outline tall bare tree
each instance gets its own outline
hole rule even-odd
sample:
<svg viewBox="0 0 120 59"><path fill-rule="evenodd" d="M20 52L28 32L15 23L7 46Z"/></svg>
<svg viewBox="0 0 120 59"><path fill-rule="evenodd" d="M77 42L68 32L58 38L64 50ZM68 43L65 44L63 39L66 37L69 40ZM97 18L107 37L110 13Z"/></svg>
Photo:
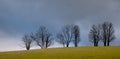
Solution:
<svg viewBox="0 0 120 59"><path fill-rule="evenodd" d="M68 24L64 26L63 27L61 32L57 34L58 42L64 44L62 45L66 45L66 47L69 47L69 45L72 40L73 35L72 32L72 25L68 25Z"/></svg>
<svg viewBox="0 0 120 59"><path fill-rule="evenodd" d="M52 45L53 41L52 36L48 31L46 28L47 27L41 26L40 27L38 31L37 31L34 37L33 37L37 44L37 45L41 47L41 49L47 48Z"/></svg>
<svg viewBox="0 0 120 59"><path fill-rule="evenodd" d="M30 50L31 45L33 40L30 35L27 34L23 36L22 40L24 43L27 50Z"/></svg>
<svg viewBox="0 0 120 59"><path fill-rule="evenodd" d="M80 42L80 30L78 25L74 25L72 30L73 32L73 38L74 36L73 42L75 47L77 47L79 42Z"/></svg>
<svg viewBox="0 0 120 59"><path fill-rule="evenodd" d="M102 25L102 39L104 43L104 46L109 46L110 45L110 41L111 42L115 39L114 30L113 24L110 22L104 22Z"/></svg>
<svg viewBox="0 0 120 59"><path fill-rule="evenodd" d="M101 38L101 34L100 25L93 25L91 31L90 29L89 37L91 42L94 43L94 46L98 46L98 42L99 42Z"/></svg>

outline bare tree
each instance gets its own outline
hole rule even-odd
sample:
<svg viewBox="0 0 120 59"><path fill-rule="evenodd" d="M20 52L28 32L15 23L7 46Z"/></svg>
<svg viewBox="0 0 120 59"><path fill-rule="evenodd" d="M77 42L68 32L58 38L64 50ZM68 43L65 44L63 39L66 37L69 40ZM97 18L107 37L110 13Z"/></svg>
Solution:
<svg viewBox="0 0 120 59"><path fill-rule="evenodd" d="M47 48L52 45L53 38L52 40L51 35L46 28L47 27L41 26L40 26L39 30L37 32L34 37L33 37L37 44L37 45L41 47L41 49Z"/></svg>
<svg viewBox="0 0 120 59"><path fill-rule="evenodd" d="M91 31L90 29L89 37L91 42L94 43L94 46L98 46L98 42L99 42L101 38L101 34L100 31L101 33L100 26L101 25L93 25Z"/></svg>
<svg viewBox="0 0 120 59"><path fill-rule="evenodd" d="M74 36L73 42L75 47L77 47L79 42L80 42L80 30L78 25L74 25L73 28L72 32L73 30L73 38Z"/></svg>
<svg viewBox="0 0 120 59"><path fill-rule="evenodd" d="M73 36L72 31L72 25L65 25L62 29L61 33L59 33L57 34L58 42L64 44L62 45L66 45L66 47L69 47L69 45L71 41Z"/></svg>
<svg viewBox="0 0 120 59"><path fill-rule="evenodd" d="M51 34L49 32L48 34L47 32L45 41L46 47L44 48L47 48L53 44L53 39Z"/></svg>
<svg viewBox="0 0 120 59"><path fill-rule="evenodd" d="M66 43L66 42L64 37L62 33L57 33L56 38L57 36L57 40L56 41L63 45L64 48Z"/></svg>
<svg viewBox="0 0 120 59"><path fill-rule="evenodd" d="M22 40L24 43L27 50L30 50L31 45L33 40L30 36L30 35L27 34L23 36Z"/></svg>
<svg viewBox="0 0 120 59"><path fill-rule="evenodd" d="M114 30L113 24L109 22L104 22L102 25L102 39L104 43L104 46L109 46L110 45L110 41L111 42L115 39Z"/></svg>

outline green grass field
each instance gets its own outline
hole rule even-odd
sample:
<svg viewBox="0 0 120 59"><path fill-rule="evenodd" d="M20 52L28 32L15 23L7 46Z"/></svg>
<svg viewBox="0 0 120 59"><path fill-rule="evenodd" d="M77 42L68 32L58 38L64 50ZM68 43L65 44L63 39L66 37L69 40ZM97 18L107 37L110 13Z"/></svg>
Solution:
<svg viewBox="0 0 120 59"><path fill-rule="evenodd" d="M120 47L79 47L77 48L54 48L39 50L24 51L21 51L7 52L0 52L0 59L120 59Z"/></svg>

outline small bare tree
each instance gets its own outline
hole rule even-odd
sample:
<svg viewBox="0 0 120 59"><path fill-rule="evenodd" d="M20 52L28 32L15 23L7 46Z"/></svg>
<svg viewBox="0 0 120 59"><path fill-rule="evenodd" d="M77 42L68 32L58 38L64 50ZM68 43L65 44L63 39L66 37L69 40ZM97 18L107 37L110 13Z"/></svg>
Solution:
<svg viewBox="0 0 120 59"><path fill-rule="evenodd" d="M73 38L74 36L73 42L75 47L77 47L79 42L80 42L80 30L78 25L74 25L73 28L72 32L73 30Z"/></svg>
<svg viewBox="0 0 120 59"><path fill-rule="evenodd" d="M27 50L30 50L31 45L33 40L30 36L30 35L27 34L23 36L22 40L24 43Z"/></svg>
<svg viewBox="0 0 120 59"><path fill-rule="evenodd" d="M47 32L45 41L46 47L44 48L47 48L53 44L53 39L51 34L49 32L48 34Z"/></svg>
<svg viewBox="0 0 120 59"><path fill-rule="evenodd" d="M99 42L101 38L101 34L100 25L93 25L91 31L90 29L89 37L91 42L94 43L94 46L98 46L98 42Z"/></svg>
<svg viewBox="0 0 120 59"><path fill-rule="evenodd" d="M57 36L57 40L56 41L63 45L64 48L66 43L66 42L64 37L62 33L57 33L56 38Z"/></svg>
<svg viewBox="0 0 120 59"><path fill-rule="evenodd" d="M114 30L113 24L109 22L104 22L102 25L102 39L104 43L104 46L109 46L110 45L110 41L111 42L115 39Z"/></svg>
<svg viewBox="0 0 120 59"><path fill-rule="evenodd" d="M69 47L69 45L72 40L73 35L72 32L72 25L65 25L62 29L62 31L61 32L57 34L58 41L56 41L63 44L63 46L66 45L66 47Z"/></svg>
<svg viewBox="0 0 120 59"><path fill-rule="evenodd" d="M53 41L52 37L50 36L52 36L48 31L46 28L47 27L41 26L40 27L38 31L37 31L34 37L33 37L37 44L37 45L41 47L41 49L47 48L52 45Z"/></svg>

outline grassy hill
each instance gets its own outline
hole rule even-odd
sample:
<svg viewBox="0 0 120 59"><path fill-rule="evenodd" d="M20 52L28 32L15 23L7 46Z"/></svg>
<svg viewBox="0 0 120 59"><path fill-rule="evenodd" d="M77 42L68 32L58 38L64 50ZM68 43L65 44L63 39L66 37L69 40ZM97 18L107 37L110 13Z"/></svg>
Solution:
<svg viewBox="0 0 120 59"><path fill-rule="evenodd" d="M77 48L54 48L39 50L24 51L7 52L0 52L0 59L120 59L120 47L79 47Z"/></svg>

